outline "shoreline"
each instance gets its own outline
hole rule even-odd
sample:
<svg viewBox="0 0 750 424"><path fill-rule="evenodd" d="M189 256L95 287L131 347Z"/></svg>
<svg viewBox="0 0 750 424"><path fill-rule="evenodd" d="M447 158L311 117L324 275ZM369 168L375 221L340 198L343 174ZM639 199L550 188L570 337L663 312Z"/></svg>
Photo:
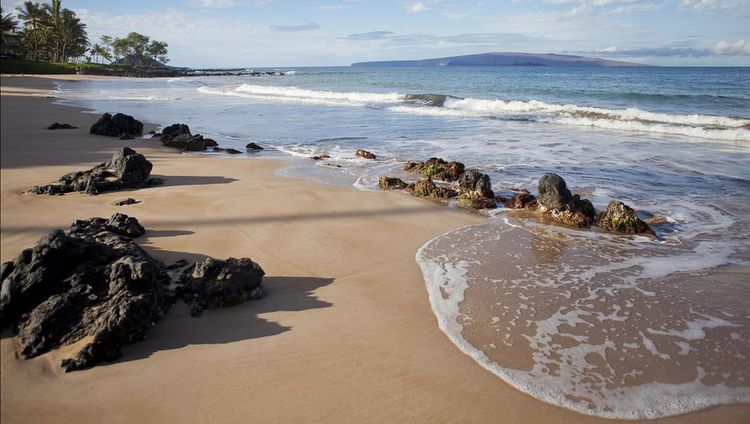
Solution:
<svg viewBox="0 0 750 424"><path fill-rule="evenodd" d="M415 422L455 421L478 422L615 422L572 412L525 395L486 371L461 352L439 331L414 254L425 242L460 226L484 222L486 218L444 208L397 193L372 193L274 175L279 161L227 157L222 159L180 154L143 138L128 141L88 135L88 126L96 119L82 109L52 103L52 99L27 96L40 87L37 78L3 79L1 257L6 262L45 233L79 218L106 217L117 211L137 217L149 232L136 241L156 258L167 262L183 258L249 256L267 271L266 284L268 295L261 300L205 313L201 320L193 320L181 303L143 341L127 347L121 360L66 375L56 375L45 356L22 362L15 360L7 331L2 341L2 420L10 422L68 421L93 422L163 421L168 422L204 420L234 422L251 417L254 421ZM164 186L89 196L79 193L53 197L18 194L32 185L49 182L68 172L88 168L107 159L115 149L128 144L154 163L154 175L165 178ZM741 422L750 416L750 405L729 405L650 422ZM54 120L79 126L78 130L50 131L43 128ZM112 201L130 196L142 201L139 205L112 207Z"/></svg>

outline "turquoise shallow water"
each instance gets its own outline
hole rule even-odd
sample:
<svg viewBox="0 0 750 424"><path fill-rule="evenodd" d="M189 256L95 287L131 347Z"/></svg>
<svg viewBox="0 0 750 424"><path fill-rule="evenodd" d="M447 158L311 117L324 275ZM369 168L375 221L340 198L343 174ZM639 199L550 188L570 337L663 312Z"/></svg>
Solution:
<svg viewBox="0 0 750 424"><path fill-rule="evenodd" d="M497 193L525 187L534 193L538 179L547 171L562 174L571 188L589 198L599 210L612 198L621 199L643 213L661 215L666 223L655 228L660 240L622 237L543 226L508 218L502 209L484 227L454 231L429 243L417 254L441 329L463 350L492 372L539 398L590 414L628 418L663 416L720 403L750 400L750 369L711 352L718 346L733 359L750 353L747 307L750 302L750 149L750 68L298 68L281 77L208 77L60 82L57 95L66 102L104 112L126 112L142 120L164 124L188 123L193 131L214 137L222 146L240 148L252 140L271 149L261 154L287 158L284 174L373 190L380 175L404 176L399 170L405 161L437 156L482 169L490 175ZM577 345L565 347L566 364L559 363L560 349L549 339L560 325L586 321L588 315L612 324L619 336L571 334ZM534 347L532 370L515 370L502 363L497 348L508 339L488 341L485 332L513 335L516 343L505 348ZM517 270L515 259L492 254L511 238L529 250L527 257L553 258ZM678 385L659 380L637 364L658 368L683 367L696 378ZM613 359L615 349L633 369L621 367L604 374L589 362L594 354ZM555 304L555 310L531 313L502 309L510 293L538 311ZM523 336L500 324L523 318L530 324ZM353 157L359 147L378 154L376 162ZM331 159L313 164L306 156L328 154ZM527 295L554 288L534 304ZM624 313L634 305L645 305L651 312ZM734 267L731 282L722 275L727 266Z"/></svg>

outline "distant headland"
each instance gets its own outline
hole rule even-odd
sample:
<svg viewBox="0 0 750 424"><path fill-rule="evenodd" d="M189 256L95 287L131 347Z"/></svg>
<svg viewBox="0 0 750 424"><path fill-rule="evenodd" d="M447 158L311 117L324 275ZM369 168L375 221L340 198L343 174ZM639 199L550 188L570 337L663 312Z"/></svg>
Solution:
<svg viewBox="0 0 750 424"><path fill-rule="evenodd" d="M647 65L629 62L617 61L571 55L495 52L488 53L418 60L374 61L353 63L351 67L424 67L447 66L514 66L537 67L642 67Z"/></svg>

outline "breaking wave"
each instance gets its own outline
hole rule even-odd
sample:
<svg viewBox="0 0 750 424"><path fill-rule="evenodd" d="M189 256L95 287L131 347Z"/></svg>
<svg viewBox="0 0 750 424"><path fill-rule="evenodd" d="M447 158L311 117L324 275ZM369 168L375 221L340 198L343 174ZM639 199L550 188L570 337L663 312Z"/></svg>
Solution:
<svg viewBox="0 0 750 424"><path fill-rule="evenodd" d="M247 84L243 84L233 89L228 90L210 87L200 87L198 91L205 94L214 94L258 99L263 100L272 100L289 101L297 103L329 104L336 105L348 105L357 106L378 103L376 104L400 103L403 96L397 93L372 93L328 91L320 91L304 89L293 87L267 86Z"/></svg>
<svg viewBox="0 0 750 424"><path fill-rule="evenodd" d="M389 112L418 115L479 118L490 118L504 120L517 120L603 128L607 129L681 135L691 137L730 141L750 142L750 118L693 114L670 114L653 112L636 108L620 109L611 109L565 104L556 104L535 100L524 101L516 100L460 98L442 94L416 94L330 91L313 90L293 87L242 84L233 88L200 87L198 91L205 94L232 96L264 100L346 106L383 105Z"/></svg>

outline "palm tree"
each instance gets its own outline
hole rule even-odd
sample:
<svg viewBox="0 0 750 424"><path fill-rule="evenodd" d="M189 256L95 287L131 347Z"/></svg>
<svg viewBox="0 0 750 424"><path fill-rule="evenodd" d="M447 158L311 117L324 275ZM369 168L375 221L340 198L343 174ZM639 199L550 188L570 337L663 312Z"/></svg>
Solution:
<svg viewBox="0 0 750 424"><path fill-rule="evenodd" d="M100 63L99 62L98 58L103 58L108 60L110 56L108 50L103 46L99 44L94 44L91 48L90 53L94 58L96 63Z"/></svg>
<svg viewBox="0 0 750 424"><path fill-rule="evenodd" d="M2 7L0 7L0 52L5 53L12 39L16 36L15 32L17 27L17 22L10 13L4 16L3 12Z"/></svg>
<svg viewBox="0 0 750 424"><path fill-rule="evenodd" d="M84 54L89 43L85 29L86 25L80 22L80 19L75 16L75 13L67 9L62 9L60 23L56 36L58 40L57 45L59 51L55 54L59 60L66 61L71 56L76 57Z"/></svg>
<svg viewBox="0 0 750 424"><path fill-rule="evenodd" d="M61 7L61 0L52 0L50 4L44 4L42 7L48 21L47 25L51 31L51 43L50 47L52 48L52 61L56 62L60 60L61 46L61 39L60 35L62 30L63 20L63 15Z"/></svg>
<svg viewBox="0 0 750 424"><path fill-rule="evenodd" d="M105 53L100 55L111 62L112 60L112 51L113 37L108 35L104 35L99 38Z"/></svg>
<svg viewBox="0 0 750 424"><path fill-rule="evenodd" d="M24 4L23 8L17 8L19 20L20 19L25 22L24 35L24 39L27 43L27 49L32 51L32 58L36 61L39 57L39 49L44 31L42 27L44 23L45 17L44 12L39 4L27 0Z"/></svg>

